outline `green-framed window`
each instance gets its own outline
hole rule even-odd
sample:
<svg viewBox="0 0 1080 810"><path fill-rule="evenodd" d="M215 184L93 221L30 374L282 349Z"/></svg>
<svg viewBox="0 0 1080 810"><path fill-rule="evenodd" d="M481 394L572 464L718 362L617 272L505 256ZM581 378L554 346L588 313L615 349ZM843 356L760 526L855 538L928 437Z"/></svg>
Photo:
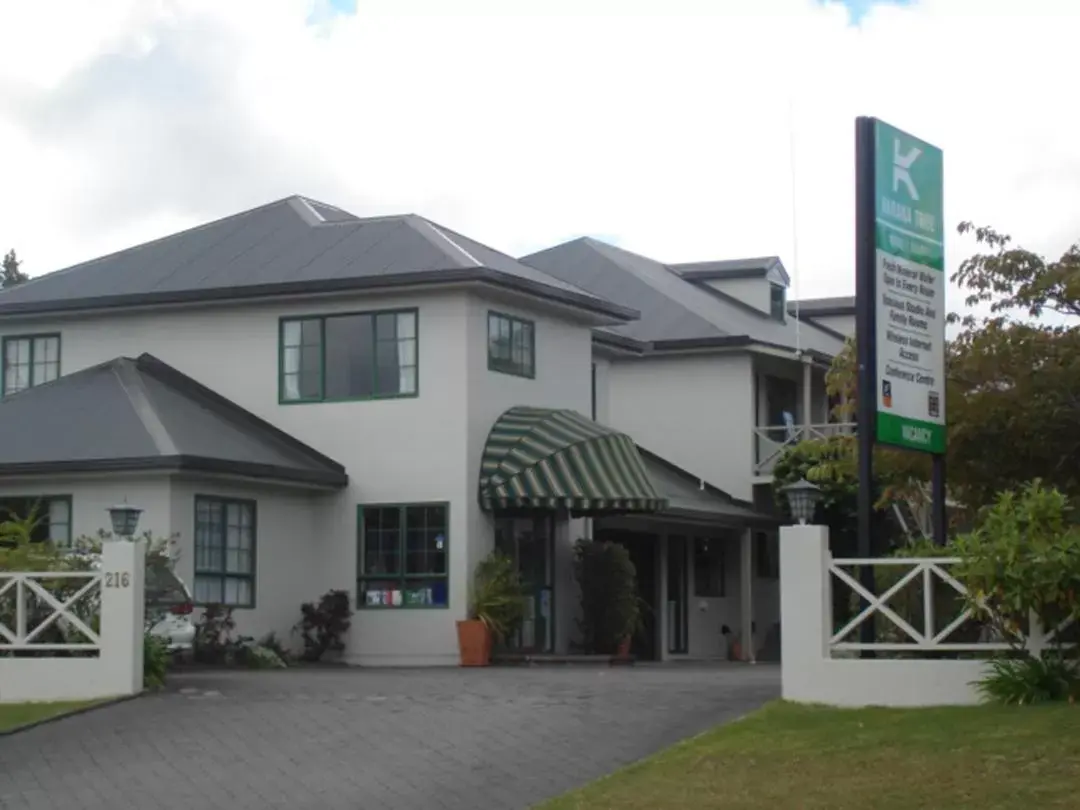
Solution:
<svg viewBox="0 0 1080 810"><path fill-rule="evenodd" d="M35 520L31 534L31 541L36 542L52 541L58 547L70 547L72 540L72 497L68 495L18 496L0 496L0 521L23 520L33 516Z"/></svg>
<svg viewBox="0 0 1080 810"><path fill-rule="evenodd" d="M531 321L492 311L488 313L488 366L490 370L508 374L530 378L535 378L535 324Z"/></svg>
<svg viewBox="0 0 1080 810"><path fill-rule="evenodd" d="M201 495L195 495L195 562L194 595L195 602L202 605L217 604L243 608L255 607L257 527L256 501Z"/></svg>
<svg viewBox="0 0 1080 810"><path fill-rule="evenodd" d="M449 558L449 506L445 503L365 505L358 508L358 606L364 608L440 608L448 606L449 590L448 562Z"/></svg>
<svg viewBox="0 0 1080 810"><path fill-rule="evenodd" d="M41 335L29 335L7 336L3 338L2 355L3 372L0 376L2 387L1 395L9 395L57 379L60 374L60 334L43 334Z"/></svg>
<svg viewBox="0 0 1080 810"><path fill-rule="evenodd" d="M281 319L279 341L280 368L279 397L281 402L312 402L360 400L415 396L418 391L418 310L410 309Z"/></svg>
<svg viewBox="0 0 1080 810"><path fill-rule="evenodd" d="M770 283L770 311L773 318L780 321L786 321L786 290L782 285Z"/></svg>

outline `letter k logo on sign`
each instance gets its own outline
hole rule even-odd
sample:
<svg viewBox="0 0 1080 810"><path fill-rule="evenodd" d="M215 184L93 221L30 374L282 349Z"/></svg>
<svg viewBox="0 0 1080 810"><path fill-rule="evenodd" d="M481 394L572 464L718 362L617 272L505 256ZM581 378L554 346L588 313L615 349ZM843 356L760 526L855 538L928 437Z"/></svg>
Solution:
<svg viewBox="0 0 1080 810"><path fill-rule="evenodd" d="M917 158L921 155L921 149L913 145L906 154L902 154L900 139L894 139L893 178L892 189L894 194L898 191L901 184L905 186L910 198L915 201L920 200L919 195L911 177L909 170Z"/></svg>

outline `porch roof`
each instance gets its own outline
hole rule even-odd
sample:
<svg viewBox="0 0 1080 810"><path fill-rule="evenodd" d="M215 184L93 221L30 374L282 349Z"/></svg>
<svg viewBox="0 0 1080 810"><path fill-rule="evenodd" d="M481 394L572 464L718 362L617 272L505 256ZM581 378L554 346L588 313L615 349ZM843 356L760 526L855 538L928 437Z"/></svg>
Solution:
<svg viewBox="0 0 1080 810"><path fill-rule="evenodd" d="M479 492L481 504L485 509L566 509L576 514L655 513L667 508L667 501L657 493L636 445L630 437L593 421L573 411L519 406L504 412L496 421L488 437L482 458Z"/></svg>
<svg viewBox="0 0 1080 810"><path fill-rule="evenodd" d="M348 478L343 466L151 355L145 353L137 358L117 358L0 399L0 477L48 474L160 470L228 474L250 478L282 480L321 488L346 486Z"/></svg>
<svg viewBox="0 0 1080 810"><path fill-rule="evenodd" d="M751 503L736 498L643 448L638 448L646 470L658 493L669 504L656 517L661 520L666 519L733 526L775 526L779 522L776 517L756 511Z"/></svg>

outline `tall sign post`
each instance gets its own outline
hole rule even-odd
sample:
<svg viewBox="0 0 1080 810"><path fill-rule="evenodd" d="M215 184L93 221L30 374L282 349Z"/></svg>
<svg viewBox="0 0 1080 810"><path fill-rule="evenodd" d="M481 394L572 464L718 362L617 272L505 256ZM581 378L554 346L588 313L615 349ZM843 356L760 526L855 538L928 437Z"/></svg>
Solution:
<svg viewBox="0 0 1080 810"><path fill-rule="evenodd" d="M856 120L856 233L859 479L858 506L859 557L871 557L873 525L873 449L876 442L933 454L933 517L935 542L945 543L945 291L943 207L943 151L875 118L861 117ZM863 586L873 592L873 569L862 565L860 575ZM873 641L873 624L869 620L861 626L862 641Z"/></svg>

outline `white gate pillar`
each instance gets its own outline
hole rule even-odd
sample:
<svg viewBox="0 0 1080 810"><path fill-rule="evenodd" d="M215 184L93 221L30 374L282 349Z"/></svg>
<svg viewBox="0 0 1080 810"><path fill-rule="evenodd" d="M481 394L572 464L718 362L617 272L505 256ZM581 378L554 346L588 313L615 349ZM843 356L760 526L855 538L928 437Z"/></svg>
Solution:
<svg viewBox="0 0 1080 810"><path fill-rule="evenodd" d="M113 540L103 543L101 574L101 639L100 662L107 671L103 674L104 680L116 685L114 694L135 694L143 689L144 621L145 610L144 599L146 559L146 543L142 541Z"/></svg>
<svg viewBox="0 0 1080 810"><path fill-rule="evenodd" d="M829 570L830 558L827 526L782 526L779 541L780 558L782 691L784 699L811 701L815 699L814 680L823 677L824 664L828 656L828 641L831 636L831 602Z"/></svg>

